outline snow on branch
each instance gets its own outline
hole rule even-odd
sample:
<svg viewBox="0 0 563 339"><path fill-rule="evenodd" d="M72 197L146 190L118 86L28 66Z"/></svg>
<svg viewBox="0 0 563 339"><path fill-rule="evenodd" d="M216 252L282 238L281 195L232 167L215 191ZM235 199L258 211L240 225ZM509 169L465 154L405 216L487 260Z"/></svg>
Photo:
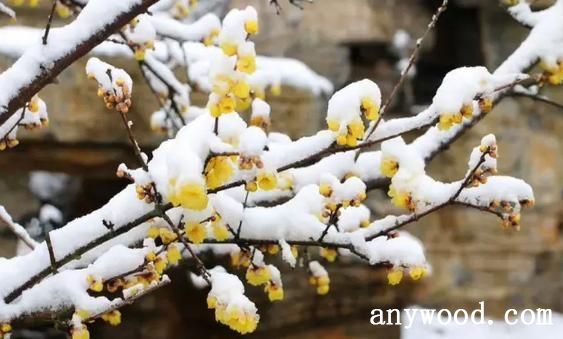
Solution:
<svg viewBox="0 0 563 339"><path fill-rule="evenodd" d="M19 58L17 62L0 75L0 125L5 122L19 109L45 86L53 81L62 71L76 60L84 55L137 15L143 12L158 0L125 0L113 3L109 7L104 0L91 0L73 22L61 28L51 29L48 45L43 45L39 40Z"/></svg>

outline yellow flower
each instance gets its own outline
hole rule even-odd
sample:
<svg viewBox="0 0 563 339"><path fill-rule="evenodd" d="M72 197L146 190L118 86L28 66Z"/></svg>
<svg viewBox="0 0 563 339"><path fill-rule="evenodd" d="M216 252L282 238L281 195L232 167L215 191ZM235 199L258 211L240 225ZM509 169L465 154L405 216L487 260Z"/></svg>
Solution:
<svg viewBox="0 0 563 339"><path fill-rule="evenodd" d="M254 56L250 55L248 56L244 56L240 57L237 61L236 68L238 71L250 74L254 73L256 69L256 60Z"/></svg>
<svg viewBox="0 0 563 339"><path fill-rule="evenodd" d="M478 103L479 103L479 107L482 113L488 113L492 110L493 106L493 102L491 98L487 97L483 98L481 98Z"/></svg>
<svg viewBox="0 0 563 339"><path fill-rule="evenodd" d="M181 260L182 256L180 251L177 246L173 245L169 246L166 254L168 261L173 265L177 265L180 260Z"/></svg>
<svg viewBox="0 0 563 339"><path fill-rule="evenodd" d="M258 286L266 283L270 280L271 276L269 269L266 267L249 267L246 272L246 278L249 284L253 285L254 286Z"/></svg>
<svg viewBox="0 0 563 339"><path fill-rule="evenodd" d="M192 243L197 244L202 243L206 237L207 231L206 233L206 228L200 223L196 221L191 221L193 222L188 222L185 227L185 234L186 238L190 240Z"/></svg>
<svg viewBox="0 0 563 339"><path fill-rule="evenodd" d="M223 224L219 222L213 222L212 225L213 234L216 240L221 241L228 239L230 234L228 228Z"/></svg>
<svg viewBox="0 0 563 339"><path fill-rule="evenodd" d="M355 120L354 120L348 125L349 135L356 139L360 139L363 138L364 134L364 130L365 128L363 123L364 122L359 119Z"/></svg>
<svg viewBox="0 0 563 339"><path fill-rule="evenodd" d="M249 97L242 99L241 99L237 97L235 101L236 101L236 111L239 112L243 112L250 108L252 103L252 97L249 96Z"/></svg>
<svg viewBox="0 0 563 339"><path fill-rule="evenodd" d="M370 225L370 221L367 219L363 220L360 223L360 227L365 228L369 226Z"/></svg>
<svg viewBox="0 0 563 339"><path fill-rule="evenodd" d="M238 47L236 44L227 42L223 42L220 46L224 54L225 54L228 56L233 56L237 54Z"/></svg>
<svg viewBox="0 0 563 339"><path fill-rule="evenodd" d="M270 93L274 96L280 96L282 92L282 87L279 85L272 85L270 88Z"/></svg>
<svg viewBox="0 0 563 339"><path fill-rule="evenodd" d="M57 14L59 17L64 19L69 17L72 13L72 12L69 7L57 1L55 9Z"/></svg>
<svg viewBox="0 0 563 339"><path fill-rule="evenodd" d="M357 145L357 138L352 135L353 134L348 134L346 137L346 145L350 147L353 147Z"/></svg>
<svg viewBox="0 0 563 339"><path fill-rule="evenodd" d="M245 189L249 192L253 192L257 191L258 187L257 183L253 181L254 182L249 182L245 185Z"/></svg>
<svg viewBox="0 0 563 339"><path fill-rule="evenodd" d="M392 198L392 202L396 207L412 210L414 209L414 205L412 199L412 198L408 192L397 192L393 186L390 186L389 188L388 195Z"/></svg>
<svg viewBox="0 0 563 339"><path fill-rule="evenodd" d="M166 257L160 256L156 258L156 259L154 262L155 271L160 275L163 273L166 268L168 264L168 260Z"/></svg>
<svg viewBox="0 0 563 339"><path fill-rule="evenodd" d="M237 82L237 83L232 89L233 94L238 98L243 99L247 99L250 95L250 87L248 83L244 80Z"/></svg>
<svg viewBox="0 0 563 339"><path fill-rule="evenodd" d="M246 20L244 27L246 32L251 35L255 35L258 34L259 30L259 26L258 21L254 20L248 20L247 22Z"/></svg>
<svg viewBox="0 0 563 339"><path fill-rule="evenodd" d="M445 113L440 115L438 126L439 130L446 131L444 130L449 130L454 124L454 117L452 114L448 113Z"/></svg>
<svg viewBox="0 0 563 339"><path fill-rule="evenodd" d="M246 251L238 251L236 252L232 252L230 253L231 261L231 265L235 267L243 266L244 267L248 267L250 264L250 256L248 252Z"/></svg>
<svg viewBox="0 0 563 339"><path fill-rule="evenodd" d="M379 116L379 112L380 108L379 107L371 98L367 97L362 99L361 104L361 109L365 116L367 120L377 120Z"/></svg>
<svg viewBox="0 0 563 339"><path fill-rule="evenodd" d="M147 235L149 238L156 239L160 234L159 228L157 227L150 227L147 233Z"/></svg>
<svg viewBox="0 0 563 339"><path fill-rule="evenodd" d="M146 50L144 46L134 47L134 56L135 60L140 61L144 60L146 55Z"/></svg>
<svg viewBox="0 0 563 339"><path fill-rule="evenodd" d="M218 303L217 298L211 295L208 295L207 300L207 304L209 309L213 309L217 307Z"/></svg>
<svg viewBox="0 0 563 339"><path fill-rule="evenodd" d="M325 197L330 197L332 193L332 189L330 185L327 183L321 183L319 187L319 193Z"/></svg>
<svg viewBox="0 0 563 339"><path fill-rule="evenodd" d="M228 308L222 305L218 305L215 311L216 320L228 326L232 329L242 334L251 333L256 329L259 319L258 315L254 314L248 314L242 311L238 306L232 305Z"/></svg>
<svg viewBox="0 0 563 339"><path fill-rule="evenodd" d="M167 228L160 228L159 230L159 234L160 238L165 245L166 245L176 240L177 238L177 234L171 230Z"/></svg>
<svg viewBox="0 0 563 339"><path fill-rule="evenodd" d="M28 105L28 110L33 113L37 113L39 110L40 109L38 97L36 96L34 96L31 100Z"/></svg>
<svg viewBox="0 0 563 339"><path fill-rule="evenodd" d="M208 199L206 191L204 186L197 183L189 182L182 185L177 189L173 186L168 199L174 206L181 206L188 209L198 210L202 210L206 208L208 203Z"/></svg>
<svg viewBox="0 0 563 339"><path fill-rule="evenodd" d="M390 178L394 176L397 172L399 168L399 164L394 157L384 155L382 158L380 165L380 170L382 174L386 177Z"/></svg>
<svg viewBox="0 0 563 339"><path fill-rule="evenodd" d="M215 41L220 32L219 29L215 28L213 29L212 29L208 36L204 38L203 43L205 46L209 46L213 44Z"/></svg>
<svg viewBox="0 0 563 339"><path fill-rule="evenodd" d="M233 170L232 163L229 157L213 157L208 163L206 167L206 183L209 188L215 188L220 186L224 184L233 174Z"/></svg>
<svg viewBox="0 0 563 339"><path fill-rule="evenodd" d="M324 295L328 294L329 290L330 290L330 286L328 285L321 285L317 286L317 294L322 295Z"/></svg>
<svg viewBox="0 0 563 339"><path fill-rule="evenodd" d="M280 249L279 245L273 244L271 244L267 246L267 251L270 255L274 255L278 253Z"/></svg>
<svg viewBox="0 0 563 339"><path fill-rule="evenodd" d="M88 275L87 277L87 281L89 284L89 289L95 292L101 292L103 289L103 281L99 278L92 275Z"/></svg>
<svg viewBox="0 0 563 339"><path fill-rule="evenodd" d="M345 135L338 135L336 139L337 144L341 146L343 146L347 144L347 136Z"/></svg>
<svg viewBox="0 0 563 339"><path fill-rule="evenodd" d="M113 310L109 312L102 315L102 319L108 323L113 326L116 326L120 324L121 322L121 314L119 310Z"/></svg>
<svg viewBox="0 0 563 339"><path fill-rule="evenodd" d="M462 107L460 112L463 117L467 118L471 118L473 114L473 104L464 104Z"/></svg>
<svg viewBox="0 0 563 339"><path fill-rule="evenodd" d="M299 251L297 246L294 245L290 247L291 252L293 256L293 257L297 258L299 254Z"/></svg>
<svg viewBox="0 0 563 339"><path fill-rule="evenodd" d="M284 298L284 291L282 287L274 284L270 282L270 283L266 284L265 288L265 292L267 292L269 300L272 302L285 299Z"/></svg>
<svg viewBox="0 0 563 339"><path fill-rule="evenodd" d="M151 262L155 261L156 259L156 255L154 251L149 251L145 256L146 261Z"/></svg>
<svg viewBox="0 0 563 339"><path fill-rule="evenodd" d="M387 274L388 282L389 285L396 285L400 283L403 277L403 271L399 269L396 269L392 270Z"/></svg>
<svg viewBox="0 0 563 339"><path fill-rule="evenodd" d="M335 120L329 119L327 119L327 123L329 130L333 131L334 132L338 132L340 128L340 122Z"/></svg>
<svg viewBox="0 0 563 339"><path fill-rule="evenodd" d="M86 310L82 309L80 309L75 312L75 313L80 319L84 320L90 317L90 312ZM2 332L6 332L3 330L2 328Z"/></svg>
<svg viewBox="0 0 563 339"><path fill-rule="evenodd" d="M12 326L10 324L6 323L5 323L0 326L0 331L4 334L8 333L12 331Z"/></svg>
<svg viewBox="0 0 563 339"><path fill-rule="evenodd" d="M257 175L257 184L259 188L265 191L274 190L277 186L277 177L275 173L266 172L262 172Z"/></svg>
<svg viewBox="0 0 563 339"><path fill-rule="evenodd" d="M338 253L336 249L332 248L324 248L324 247L320 249L320 255L328 261L330 262L334 262L336 258Z"/></svg>
<svg viewBox="0 0 563 339"><path fill-rule="evenodd" d="M90 337L90 335L88 330L85 326L81 327L82 328L72 330L72 339L89 339Z"/></svg>
<svg viewBox="0 0 563 339"><path fill-rule="evenodd" d="M409 270L409 274L412 279L414 280L418 280L426 275L427 271L424 267L414 267Z"/></svg>
<svg viewBox="0 0 563 339"><path fill-rule="evenodd" d="M227 96L220 98L218 105L218 109L219 107L220 114L224 114L231 113L235 111L235 100L231 97Z"/></svg>

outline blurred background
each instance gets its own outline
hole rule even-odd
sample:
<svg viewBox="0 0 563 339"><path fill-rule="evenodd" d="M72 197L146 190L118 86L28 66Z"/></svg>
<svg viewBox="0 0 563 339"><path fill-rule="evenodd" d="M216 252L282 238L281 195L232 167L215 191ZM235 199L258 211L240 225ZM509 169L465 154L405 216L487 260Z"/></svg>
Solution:
<svg viewBox="0 0 563 339"><path fill-rule="evenodd" d="M451 207L406 227L424 242L433 274L423 281L391 287L386 284L386 272L347 259L327 266L331 279L331 292L326 296L317 296L307 282L305 269L292 270L282 263L285 294L284 302L270 304L259 288L248 288L250 296L257 304L261 318L258 331L248 337L313 338L401 338L400 326L370 326L369 320L371 308L399 308L414 304L434 308L476 308L478 300L486 302L488 316L500 318L508 308L547 308L563 313L563 263L561 235L563 211L563 111L527 98L506 98L480 123L434 160L430 166L430 174L441 180L455 180L464 174L469 153L484 134L495 133L500 151L499 172L524 179L534 187L537 205L523 214L520 232L502 230L499 219L483 213ZM59 84L49 86L39 94L48 104L50 127L39 131L19 132L20 146L0 153L0 203L20 222L27 225L38 239L47 231L99 207L128 183L115 177L116 166L123 161L133 167L135 163L125 132L117 124L115 113L108 112L96 94L96 83L87 81L84 71L85 58L59 76ZM259 12L261 31L255 40L260 55L292 57L303 61L315 71L331 80L337 89L358 79L369 78L378 83L386 97L398 79L401 62L410 52L415 41L424 31L440 1L426 0L316 0L301 10L282 0L283 11L278 16L266 0L199 0L220 15L232 8L253 5ZM462 66L484 65L492 70L519 45L528 32L511 18L496 0L450 0L450 6L425 44L419 62L388 114L395 117L415 114L430 102L443 77L449 70ZM172 284L123 310L123 324L115 329L101 323L92 329L93 338L230 338L238 335L215 322L205 303L206 293L193 287L188 277L189 262L171 272ZM295 137L309 134L323 127L327 99L284 87L281 96L270 98L274 128ZM131 119L135 124L134 129L144 151L153 149L166 137L150 130L150 114L157 109L157 103L144 82L134 61L116 58L108 61L127 70L135 82ZM50 3L44 0L38 8L18 8L18 24L44 27ZM376 217L394 212L383 191L374 193L369 203ZM16 239L0 224L0 256L11 257L16 253ZM4 47L0 38L0 72L14 62L14 49ZM547 89L544 93L556 101L563 102L563 90ZM203 105L207 95L194 93L194 104ZM226 259L206 256L207 263L227 263ZM541 9L554 1L534 1L534 6ZM27 332L19 336L41 338L43 334ZM12 24L2 18L0 26ZM57 19L54 26L61 25L66 21Z"/></svg>

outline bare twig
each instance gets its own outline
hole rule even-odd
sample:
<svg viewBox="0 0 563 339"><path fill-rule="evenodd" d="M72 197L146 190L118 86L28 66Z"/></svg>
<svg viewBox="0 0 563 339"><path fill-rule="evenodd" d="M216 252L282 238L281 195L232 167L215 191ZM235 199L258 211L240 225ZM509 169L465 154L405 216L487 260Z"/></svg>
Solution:
<svg viewBox="0 0 563 339"><path fill-rule="evenodd" d="M375 123L371 124L364 140L368 140L375 130L380 122L382 117L408 76L410 70L417 60L419 54L424 42L429 34L435 27L442 13L447 10L448 0L443 0L441 5L432 16L432 19L423 35L416 41L416 45L409 58L406 68L402 70L400 78L393 88L391 93L381 107L379 116Z"/></svg>
<svg viewBox="0 0 563 339"><path fill-rule="evenodd" d="M518 97L523 97L531 99L535 101L541 102L556 108L563 110L563 104L556 102L552 100L547 97L535 94L526 93L520 92L515 92L511 94L511 96Z"/></svg>
<svg viewBox="0 0 563 339"><path fill-rule="evenodd" d="M50 235L50 233L49 231L46 235L45 241L48 249L49 257L51 264L52 275L53 274L59 273L58 272L56 265L57 262L55 256Z"/></svg>
<svg viewBox="0 0 563 339"><path fill-rule="evenodd" d="M42 41L43 45L47 45L48 36L50 31L55 10L57 3L58 0L53 0L53 3L49 14L47 23L45 29L44 34L42 38Z"/></svg>

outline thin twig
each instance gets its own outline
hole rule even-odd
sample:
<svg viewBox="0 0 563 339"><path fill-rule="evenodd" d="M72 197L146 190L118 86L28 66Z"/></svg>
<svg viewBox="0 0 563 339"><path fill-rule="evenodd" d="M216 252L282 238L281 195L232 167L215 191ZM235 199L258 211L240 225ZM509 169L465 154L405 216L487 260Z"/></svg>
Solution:
<svg viewBox="0 0 563 339"><path fill-rule="evenodd" d="M381 108L379 116L375 123L371 124L364 140L368 140L376 129L382 118L383 114L384 114L406 79L410 70L415 63L425 40L429 34L435 27L442 13L447 10L448 2L450 0L443 0L441 5L432 16L432 19L423 35L416 41L416 45L409 58L406 68L402 70L400 78L393 88L390 94Z"/></svg>
<svg viewBox="0 0 563 339"><path fill-rule="evenodd" d="M531 99L535 101L541 102L549 105L556 108L563 110L563 104L556 102L552 100L547 97L535 94L525 93L519 92L515 92L511 94L511 96L518 97L523 97Z"/></svg>
<svg viewBox="0 0 563 339"><path fill-rule="evenodd" d="M53 3L49 14L48 19L43 37L42 36L42 41L43 45L47 45L48 36L49 34L52 23L53 18L57 3L58 0L53 0Z"/></svg>
<svg viewBox="0 0 563 339"><path fill-rule="evenodd" d="M48 249L49 257L51 264L52 275L58 273L57 267L57 263L54 252L50 235L50 232L47 232L45 240Z"/></svg>

